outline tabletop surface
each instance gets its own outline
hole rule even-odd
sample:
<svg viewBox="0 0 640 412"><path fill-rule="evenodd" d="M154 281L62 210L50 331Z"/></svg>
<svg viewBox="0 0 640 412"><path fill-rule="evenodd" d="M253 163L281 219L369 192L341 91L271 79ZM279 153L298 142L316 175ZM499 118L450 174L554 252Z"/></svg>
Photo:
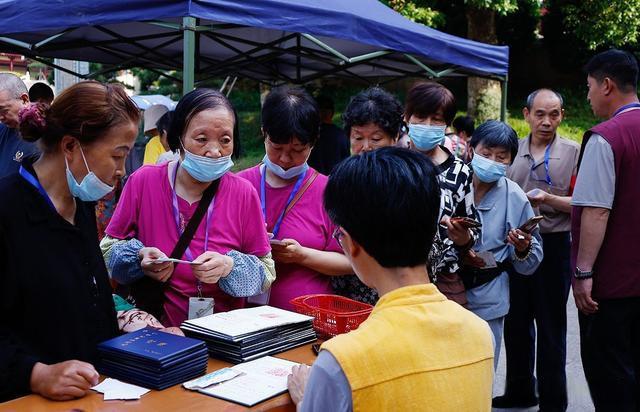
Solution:
<svg viewBox="0 0 640 412"><path fill-rule="evenodd" d="M30 395L0 404L0 411L99 411L103 412L112 411L148 411L185 410L198 411L202 410L215 411L238 411L253 410L257 411L276 410L295 410L288 392L249 408L197 392L184 389L180 384L161 391L153 390L142 396L140 400L130 401L103 401L103 394L92 391L83 398L70 401L54 401L48 400L38 395ZM273 356L301 363L312 364L317 358L309 344ZM231 366L229 362L209 358L207 372L211 372L221 368Z"/></svg>

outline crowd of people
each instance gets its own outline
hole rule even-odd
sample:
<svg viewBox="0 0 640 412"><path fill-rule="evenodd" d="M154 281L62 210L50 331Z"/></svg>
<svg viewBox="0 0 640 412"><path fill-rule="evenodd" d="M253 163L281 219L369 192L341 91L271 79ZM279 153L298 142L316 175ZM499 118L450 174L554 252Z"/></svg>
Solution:
<svg viewBox="0 0 640 412"><path fill-rule="evenodd" d="M266 154L258 165L234 174L230 171L240 151L239 119L231 102L216 89L196 89L184 95L173 111L157 105L142 114L120 86L88 81L71 86L51 101L32 97L16 75L0 74L0 388L0 402L33 392L59 401L83 396L97 381L96 344L121 333L149 325L177 335L185 319L264 303L292 311L291 299L308 294L338 294L376 306L359 329L326 341L313 367L295 367L288 381L291 397L301 410L486 410L539 405L541 411L564 411L568 408L566 377L567 300L571 286L579 312L582 361L594 404L598 411L637 411L640 405L640 258L631 248L640 220L634 208L640 194L635 178L640 171L640 105L637 94L638 64L631 54L613 49L594 56L586 66L589 103L603 122L586 132L581 146L557 133L565 113L561 94L543 87L529 94L522 112L531 132L520 139L508 123L491 120L478 125L468 116L457 117L454 93L436 82L418 82L408 90L404 104L383 88L373 87L354 95L342 115L343 131L332 124L335 109L329 96L314 98L301 87L274 88L263 101L260 132ZM132 149L142 115L148 142L143 167L130 174L124 162ZM493 376L504 337L508 374L505 394L492 399ZM114 210L104 221L94 203L108 199Z"/></svg>

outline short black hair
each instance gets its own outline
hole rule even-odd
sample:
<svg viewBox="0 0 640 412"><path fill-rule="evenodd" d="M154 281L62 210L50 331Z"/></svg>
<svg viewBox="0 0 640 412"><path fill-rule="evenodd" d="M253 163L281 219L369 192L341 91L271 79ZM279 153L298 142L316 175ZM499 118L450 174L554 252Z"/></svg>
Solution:
<svg viewBox="0 0 640 412"><path fill-rule="evenodd" d="M622 92L627 93L635 92L637 90L638 76L638 63L636 57L631 53L616 49L612 49L593 56L584 67L585 73L600 82L601 82L607 77L613 80L617 86Z"/></svg>
<svg viewBox="0 0 640 412"><path fill-rule="evenodd" d="M199 113L205 110L221 108L225 108L233 114L234 122L233 137L233 151L232 155L235 159L240 153L241 147L239 132L238 117L233 106L224 94L217 90L209 88L200 88L191 91L182 97L176 106L170 126L167 135L168 142L170 149L174 152L181 148L181 140L192 118Z"/></svg>
<svg viewBox="0 0 640 412"><path fill-rule="evenodd" d="M511 162L512 164L517 155L519 143L517 134L513 128L506 123L494 120L490 120L483 123L475 129L470 141L471 147L475 149L478 144L491 148L499 147L507 149L511 154Z"/></svg>
<svg viewBox="0 0 640 412"><path fill-rule="evenodd" d="M446 125L451 125L456 113L456 105L455 98L452 92L444 86L435 82L417 82L409 91L406 98L404 115L408 120L413 114L421 119L437 113L441 109Z"/></svg>
<svg viewBox="0 0 640 412"><path fill-rule="evenodd" d="M352 126L363 126L372 123L379 127L392 138L399 137L403 124L403 109L401 104L396 97L382 88L378 87L372 87L359 93L351 99L342 117L346 134L350 136Z"/></svg>
<svg viewBox="0 0 640 412"><path fill-rule="evenodd" d="M41 98L42 99L46 100L47 104L51 104L54 98L54 94L52 88L46 84L41 82L38 82L33 84L30 88L28 93L29 95L29 100L34 103L38 102Z"/></svg>
<svg viewBox="0 0 640 412"><path fill-rule="evenodd" d="M165 113L157 120L156 124L156 128L158 131L159 136L163 133L168 133L173 117L173 111L169 111Z"/></svg>
<svg viewBox="0 0 640 412"><path fill-rule="evenodd" d="M528 95L525 103L525 107L530 111L532 109L536 96L542 91L548 91L553 93L559 100L561 108L564 108L564 100L561 94L558 92L554 90L546 88L541 88L534 91Z"/></svg>
<svg viewBox="0 0 640 412"><path fill-rule="evenodd" d="M457 132L464 131L468 136L472 136L475 129L475 123L474 119L470 116L458 116L453 120L452 125Z"/></svg>
<svg viewBox="0 0 640 412"><path fill-rule="evenodd" d="M436 231L440 202L440 190L437 179L437 171L429 159L420 153L397 147L385 147L377 150L350 157L339 163L330 175L324 194L324 206L329 216L336 225L340 226L382 266L387 268L426 265L428 252L431 248Z"/></svg>
<svg viewBox="0 0 640 412"><path fill-rule="evenodd" d="M318 139L320 123L320 117L318 107L314 99L304 89L284 86L272 90L267 96L262 107L261 118L264 137L268 136L272 142L280 144L288 144L296 137L302 144L314 145Z"/></svg>

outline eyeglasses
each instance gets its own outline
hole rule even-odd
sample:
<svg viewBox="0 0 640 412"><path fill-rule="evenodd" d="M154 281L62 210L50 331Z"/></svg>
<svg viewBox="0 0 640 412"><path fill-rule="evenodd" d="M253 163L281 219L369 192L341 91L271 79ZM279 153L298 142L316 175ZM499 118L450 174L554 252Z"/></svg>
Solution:
<svg viewBox="0 0 640 412"><path fill-rule="evenodd" d="M339 225L333 232L332 237L340 244L341 244L341 240L344 235L344 233L341 227Z"/></svg>

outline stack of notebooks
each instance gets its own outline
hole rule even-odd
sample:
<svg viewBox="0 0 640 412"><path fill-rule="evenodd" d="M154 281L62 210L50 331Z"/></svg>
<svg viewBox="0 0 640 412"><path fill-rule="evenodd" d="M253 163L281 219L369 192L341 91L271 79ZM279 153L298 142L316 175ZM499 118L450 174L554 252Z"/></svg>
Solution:
<svg viewBox="0 0 640 412"><path fill-rule="evenodd" d="M253 308L241 309L228 312L214 314L200 318L185 321L181 326L186 335L206 341L211 356L234 363L239 363L282 352L295 347L316 341L316 335L312 325L313 317L307 316L268 306L261 306Z"/></svg>
<svg viewBox="0 0 640 412"><path fill-rule="evenodd" d="M99 372L107 376L148 388L160 390L186 381L206 373L208 358L207 347L203 341L166 333L150 328L145 328L101 343L98 347L99 355Z"/></svg>

